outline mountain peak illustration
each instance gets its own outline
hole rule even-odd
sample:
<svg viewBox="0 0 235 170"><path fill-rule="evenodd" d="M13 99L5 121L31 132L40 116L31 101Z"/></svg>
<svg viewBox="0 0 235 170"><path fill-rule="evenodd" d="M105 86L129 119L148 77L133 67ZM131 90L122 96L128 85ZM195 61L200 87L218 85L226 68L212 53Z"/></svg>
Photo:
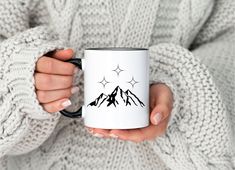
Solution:
<svg viewBox="0 0 235 170"><path fill-rule="evenodd" d="M118 86L111 92L111 93L107 95L103 93L102 93L93 101L87 106L94 106L99 107L102 105L106 105L107 107L112 106L116 107L119 105L130 106L132 105L144 107L145 106L143 102L132 92L129 89L125 91L123 90Z"/></svg>

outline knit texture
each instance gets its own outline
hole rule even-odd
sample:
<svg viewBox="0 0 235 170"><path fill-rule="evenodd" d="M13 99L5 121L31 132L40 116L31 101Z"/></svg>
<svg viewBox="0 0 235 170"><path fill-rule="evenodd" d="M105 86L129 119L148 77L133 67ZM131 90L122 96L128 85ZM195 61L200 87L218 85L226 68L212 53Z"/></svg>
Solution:
<svg viewBox="0 0 235 170"><path fill-rule="evenodd" d="M158 169L162 170L175 169L183 170L196 169L233 169L235 162L234 148L235 118L234 112L235 96L235 83L234 79L235 67L235 53L234 49L235 37L235 1L231 0L147 0L117 0L21 0L17 1L5 0L0 2L0 169L9 170L96 169ZM169 86L173 93L174 105L166 133L154 140L135 143L113 139L103 139L94 137L88 133L84 127L82 119L72 119L66 118L57 113L50 114L44 111L37 100L34 85L34 76L35 65L40 56L50 51L70 47L74 49L77 57L83 57L84 48L97 47L142 47L149 48L150 62L150 83L164 83ZM83 75L75 77L74 84L80 86L81 93L71 97L73 105L68 109L75 110L83 104Z"/></svg>

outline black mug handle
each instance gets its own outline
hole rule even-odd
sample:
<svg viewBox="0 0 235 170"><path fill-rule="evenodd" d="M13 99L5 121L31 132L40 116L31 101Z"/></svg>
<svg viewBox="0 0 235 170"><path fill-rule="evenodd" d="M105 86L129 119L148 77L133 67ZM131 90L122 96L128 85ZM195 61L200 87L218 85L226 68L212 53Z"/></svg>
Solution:
<svg viewBox="0 0 235 170"><path fill-rule="evenodd" d="M66 111L65 109L59 112L61 113L61 114L67 117L73 118L77 118L82 117L82 107L80 107L77 111L73 112ZM77 67L82 70L82 59L80 58L74 58L69 60L65 61L68 62L69 62L73 64Z"/></svg>

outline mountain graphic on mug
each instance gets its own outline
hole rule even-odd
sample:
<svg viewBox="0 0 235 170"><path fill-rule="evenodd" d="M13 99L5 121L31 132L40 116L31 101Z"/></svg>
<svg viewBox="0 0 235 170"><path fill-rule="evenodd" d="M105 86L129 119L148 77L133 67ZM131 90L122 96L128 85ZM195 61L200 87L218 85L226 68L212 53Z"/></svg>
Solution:
<svg viewBox="0 0 235 170"><path fill-rule="evenodd" d="M132 106L132 105L144 107L145 106L143 102L132 92L129 89L125 91L123 90L118 86L111 92L112 93L107 95L103 93L102 93L93 101L87 106L94 106L99 107L103 105L104 105L108 106L106 107L113 106L117 107L118 105L127 106Z"/></svg>

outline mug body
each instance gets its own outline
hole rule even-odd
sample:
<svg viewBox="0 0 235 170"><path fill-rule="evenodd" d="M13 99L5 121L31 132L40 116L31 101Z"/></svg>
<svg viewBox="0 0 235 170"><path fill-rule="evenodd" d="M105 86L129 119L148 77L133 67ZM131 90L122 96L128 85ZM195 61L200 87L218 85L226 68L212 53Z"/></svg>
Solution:
<svg viewBox="0 0 235 170"><path fill-rule="evenodd" d="M90 49L86 49L84 53L85 62L84 73L84 103L83 112L84 124L89 127L107 129L128 129L145 127L149 125L149 66L148 49L122 48L92 48Z"/></svg>

